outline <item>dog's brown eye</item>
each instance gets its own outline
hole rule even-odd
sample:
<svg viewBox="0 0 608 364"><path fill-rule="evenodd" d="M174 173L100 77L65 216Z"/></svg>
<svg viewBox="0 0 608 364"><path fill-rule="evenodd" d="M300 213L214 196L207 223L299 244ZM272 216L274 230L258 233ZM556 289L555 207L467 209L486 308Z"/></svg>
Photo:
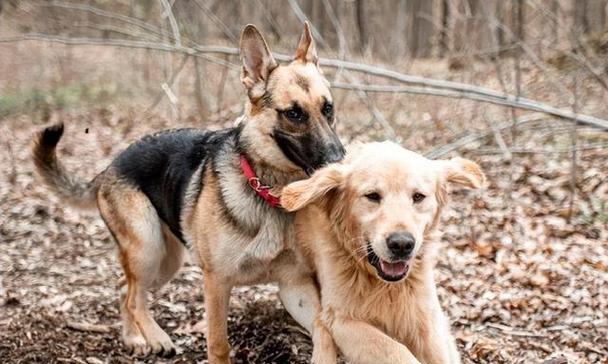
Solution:
<svg viewBox="0 0 608 364"><path fill-rule="evenodd" d="M414 193L413 198L412 196L414 204L415 203L419 203L422 202L425 198L426 196L424 194L418 193Z"/></svg>
<svg viewBox="0 0 608 364"><path fill-rule="evenodd" d="M334 115L334 108L332 103L326 102L323 107L322 110L323 115L329 120L332 120Z"/></svg>
<svg viewBox="0 0 608 364"><path fill-rule="evenodd" d="M375 202L380 202L382 198L380 194L376 192L372 192L365 195L365 197L369 200Z"/></svg>
<svg viewBox="0 0 608 364"><path fill-rule="evenodd" d="M293 106L293 107L282 112L284 116L288 119L293 122L301 122L306 121L307 116L305 112L298 106Z"/></svg>

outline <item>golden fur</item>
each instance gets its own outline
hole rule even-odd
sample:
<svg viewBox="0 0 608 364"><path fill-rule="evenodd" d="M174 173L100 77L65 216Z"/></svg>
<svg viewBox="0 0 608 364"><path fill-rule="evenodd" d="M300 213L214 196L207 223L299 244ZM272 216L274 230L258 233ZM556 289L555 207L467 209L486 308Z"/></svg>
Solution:
<svg viewBox="0 0 608 364"><path fill-rule="evenodd" d="M357 364L404 363L460 363L459 355L437 297L433 274L436 235L440 212L445 203L449 184L479 189L484 183L485 177L478 165L465 159L457 158L447 161L432 161L390 142L363 144L350 153L342 163L334 164L316 172L310 179L294 182L282 190L282 205L290 211L299 210L296 216L296 237L300 247L301 260L311 265L315 271L321 290L322 312L318 318L319 324L325 327L337 346L349 362ZM368 259L368 248L380 259L389 259L386 236L395 231L407 231L415 237L415 245L405 277L396 282L385 282ZM335 363L335 354L326 341L324 347L315 347L314 358L320 363ZM422 202L414 203L412 197L416 192L426 195ZM381 195L379 202L368 198L372 192Z"/></svg>

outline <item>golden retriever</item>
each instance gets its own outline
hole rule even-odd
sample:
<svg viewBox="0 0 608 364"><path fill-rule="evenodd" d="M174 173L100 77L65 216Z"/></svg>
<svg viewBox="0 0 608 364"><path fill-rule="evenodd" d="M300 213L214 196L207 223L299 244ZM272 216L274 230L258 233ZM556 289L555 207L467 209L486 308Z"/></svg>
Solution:
<svg viewBox="0 0 608 364"><path fill-rule="evenodd" d="M405 363L460 363L459 354L438 300L433 274L435 245L441 210L446 204L449 185L478 189L485 184L485 177L477 163L461 158L433 161L390 142L362 144L348 155L344 161L319 170L309 179L291 183L282 192L282 206L289 211L298 211L295 221L301 261L313 267L320 285L322 310L314 324L318 340L322 330L326 330L325 340L315 342L313 361L324 364L337 361L332 340L349 362L358 364Z"/></svg>

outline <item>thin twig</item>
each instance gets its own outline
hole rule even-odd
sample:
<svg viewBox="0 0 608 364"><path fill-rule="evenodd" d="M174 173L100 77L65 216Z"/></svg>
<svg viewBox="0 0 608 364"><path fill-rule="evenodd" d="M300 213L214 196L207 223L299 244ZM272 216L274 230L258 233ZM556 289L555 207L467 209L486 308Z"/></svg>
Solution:
<svg viewBox="0 0 608 364"><path fill-rule="evenodd" d="M568 214L568 221L569 223L573 215L574 209L574 204L576 196L576 183L577 161L577 126L576 122L572 124L571 137L571 144L572 148L571 163L570 186L570 194ZM573 99L572 110L575 116L575 121L578 110L578 82L576 72L573 77Z"/></svg>
<svg viewBox="0 0 608 364"><path fill-rule="evenodd" d="M221 28L223 32L230 40L234 42L238 42L238 38L228 26L217 16L209 8L205 3L200 0L194 0L194 3L208 16L211 21Z"/></svg>
<svg viewBox="0 0 608 364"><path fill-rule="evenodd" d="M332 25L334 28L338 37L338 59L343 59L347 56L346 38L343 30L341 26L338 18L329 0L322 0L324 7Z"/></svg>
<svg viewBox="0 0 608 364"><path fill-rule="evenodd" d="M85 11L99 16L124 22L130 24L159 36L161 35L160 29L150 24L135 18L120 14L103 10L99 8L83 4L78 4L70 2L56 1L47 2L43 1L35 3L37 6L52 7L56 7L71 10Z"/></svg>
<svg viewBox="0 0 608 364"><path fill-rule="evenodd" d="M65 323L67 327L78 331L88 332L103 333L109 333L110 331L110 327L106 325L101 325L93 324L85 322L71 322L73 321Z"/></svg>
<svg viewBox="0 0 608 364"><path fill-rule="evenodd" d="M223 100L225 88L225 86L227 79L228 73L228 69L224 68L220 76L220 80L218 84L218 88L216 102L216 111L218 111L222 109Z"/></svg>
<svg viewBox="0 0 608 364"><path fill-rule="evenodd" d="M161 86L161 90L154 99L154 101L148 106L144 112L144 116L145 115L152 111L162 100L164 95L168 95L166 91L162 85L166 85L166 87L172 87L179 74L182 70L187 62L189 55L184 55L181 62L178 67L173 73L168 81L163 83ZM170 100L171 104L175 100Z"/></svg>
<svg viewBox="0 0 608 364"><path fill-rule="evenodd" d="M296 0L287 0L294 14L302 24L303 23L309 20L306 15L299 5ZM329 48L327 43L312 22L309 21L310 28L313 36L317 41L320 45L326 48Z"/></svg>
<svg viewBox="0 0 608 364"><path fill-rule="evenodd" d="M488 131L480 133L468 134L452 142L434 149L424 154L427 157L433 159L441 157L449 153L476 141L483 139L491 135L493 131ZM534 122L542 120L546 116L535 114L531 114L522 117L518 119L517 124L518 125ZM506 129L512 126L512 122L506 122L494 127L498 131Z"/></svg>
<svg viewBox="0 0 608 364"><path fill-rule="evenodd" d="M179 48L181 47L181 37L178 25L171 6L167 0L160 0L161 3L164 9L164 14L168 19L173 33L175 46Z"/></svg>
<svg viewBox="0 0 608 364"><path fill-rule="evenodd" d="M121 27L108 24L102 24L104 25L96 24L92 24L87 22L83 23L76 22L72 24L72 27L78 28L81 27L92 29L104 32L112 32L117 34L124 35L138 39L152 41L157 41L162 40L159 35L151 33L141 33L133 32L127 29Z"/></svg>
<svg viewBox="0 0 608 364"><path fill-rule="evenodd" d="M504 325L493 323L487 323L486 326L495 329L499 330L507 334L513 336L528 337L532 337L543 338L548 336L545 334L537 334L522 330L517 329Z"/></svg>
<svg viewBox="0 0 608 364"><path fill-rule="evenodd" d="M484 114L483 118L485 122L489 129L491 129L494 136L495 141L504 155L506 160L511 161L513 156L503 138L500 130L494 124L490 122L488 117Z"/></svg>

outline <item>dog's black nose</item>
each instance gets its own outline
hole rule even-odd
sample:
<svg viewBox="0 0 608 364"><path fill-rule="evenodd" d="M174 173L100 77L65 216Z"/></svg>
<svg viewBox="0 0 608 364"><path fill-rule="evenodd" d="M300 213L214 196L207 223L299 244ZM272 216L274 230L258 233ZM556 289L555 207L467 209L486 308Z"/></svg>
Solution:
<svg viewBox="0 0 608 364"><path fill-rule="evenodd" d="M415 238L408 232L401 231L392 233L386 238L387 246L393 257L397 259L406 258L411 254L415 246Z"/></svg>
<svg viewBox="0 0 608 364"><path fill-rule="evenodd" d="M329 163L333 163L341 161L344 158L345 154L345 150L342 144L336 143L337 144L332 144L329 146L326 158L326 162Z"/></svg>

